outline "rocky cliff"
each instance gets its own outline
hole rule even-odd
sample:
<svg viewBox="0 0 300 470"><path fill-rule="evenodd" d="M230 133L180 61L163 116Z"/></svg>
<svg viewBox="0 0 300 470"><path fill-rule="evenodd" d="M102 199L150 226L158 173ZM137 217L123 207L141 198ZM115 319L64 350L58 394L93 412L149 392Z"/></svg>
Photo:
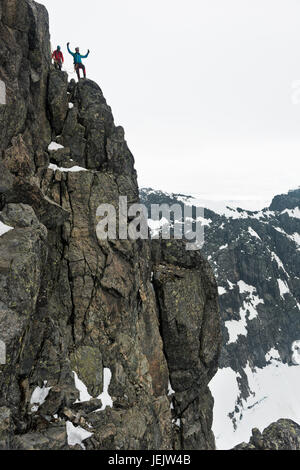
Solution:
<svg viewBox="0 0 300 470"><path fill-rule="evenodd" d="M129 204L140 201L133 157L128 149L122 128L115 126L111 110L97 84L89 80L68 83L67 74L51 69L48 16L44 7L31 0L0 0L0 79L6 88L6 101L0 107L0 340L7 351L0 367L0 449L213 449L215 445L211 429L213 401L208 384L216 372L221 343L216 282L209 264L199 252L187 252L183 243L116 240L99 241L96 235L97 207L105 202L118 208L120 195L127 196Z"/></svg>
<svg viewBox="0 0 300 470"><path fill-rule="evenodd" d="M212 267L218 283L222 326L223 342L218 372L210 386L215 399L214 428L218 448L229 449L243 440L249 440L252 428L257 427L262 431L274 421L280 418L289 418L300 423L300 410L298 394L300 383L300 202L300 190L296 189L286 194L276 196L269 207L263 210L254 212L236 208L225 207L213 210L209 208L205 209L205 243L202 250ZM150 208L151 204L163 204L198 205L202 202L193 197L144 189L141 193L141 200Z"/></svg>

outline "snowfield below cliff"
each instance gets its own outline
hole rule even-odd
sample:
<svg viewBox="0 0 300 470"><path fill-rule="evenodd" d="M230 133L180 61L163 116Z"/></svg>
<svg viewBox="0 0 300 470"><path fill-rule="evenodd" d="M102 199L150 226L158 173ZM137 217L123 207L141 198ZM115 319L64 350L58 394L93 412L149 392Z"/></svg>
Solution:
<svg viewBox="0 0 300 470"><path fill-rule="evenodd" d="M250 397L246 400L241 398L238 383L240 375L229 368L220 369L209 385L215 400L213 428L216 440L217 450L228 450L242 442L248 442L253 428L257 428L262 432L267 426L281 418L290 419L300 424L300 403L299 399L300 381L300 365L291 366L282 363L275 351L269 353L270 364L261 369L257 368L252 370L248 363L245 370L250 388Z"/></svg>

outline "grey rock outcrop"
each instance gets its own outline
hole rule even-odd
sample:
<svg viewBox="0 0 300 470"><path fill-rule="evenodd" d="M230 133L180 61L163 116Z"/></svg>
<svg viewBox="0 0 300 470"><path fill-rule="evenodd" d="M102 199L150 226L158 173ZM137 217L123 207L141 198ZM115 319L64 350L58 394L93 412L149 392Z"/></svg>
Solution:
<svg viewBox="0 0 300 470"><path fill-rule="evenodd" d="M253 429L251 438L249 444L243 443L235 447L234 450L300 450L300 426L296 423L290 420L282 419L272 424L261 433L258 429Z"/></svg>
<svg viewBox="0 0 300 470"><path fill-rule="evenodd" d="M154 247L149 241L99 240L96 235L97 207L104 202L118 208L120 195L127 196L129 204L140 201L134 160L125 140L123 128L115 126L112 113L98 85L89 80L68 83L65 75L51 68L48 17L45 8L30 0L2 0L0 10L0 77L7 87L7 105L0 105L0 169L0 222L12 228L0 237L0 339L6 343L6 365L0 365L0 447L6 449L77 449L84 445L86 449L214 449L214 439L211 430L213 400L206 386L215 372L220 345L220 332L216 285L210 268L200 254L188 255L184 245L170 240L170 246ZM84 443L74 443L67 432L73 426L85 433ZM82 400L76 376L84 383L91 398ZM173 303L179 328L177 333L169 322ZM60 150L47 150L51 140L65 146ZM180 368L177 363L179 350L177 340L184 343L180 356ZM164 269L171 272L171 279L163 281ZM169 378L176 393L168 396ZM105 407L108 392L114 405ZM75 166L83 167L78 171L65 171Z"/></svg>

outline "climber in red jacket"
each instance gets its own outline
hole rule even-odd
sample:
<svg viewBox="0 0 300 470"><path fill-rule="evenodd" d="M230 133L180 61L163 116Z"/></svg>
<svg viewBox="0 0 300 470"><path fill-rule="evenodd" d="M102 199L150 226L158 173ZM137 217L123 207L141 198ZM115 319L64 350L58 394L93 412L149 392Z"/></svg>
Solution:
<svg viewBox="0 0 300 470"><path fill-rule="evenodd" d="M54 51L52 55L52 59L54 60L54 65L56 69L62 70L62 66L64 62L64 57L62 52L61 51L61 47L59 46L57 46L57 50Z"/></svg>

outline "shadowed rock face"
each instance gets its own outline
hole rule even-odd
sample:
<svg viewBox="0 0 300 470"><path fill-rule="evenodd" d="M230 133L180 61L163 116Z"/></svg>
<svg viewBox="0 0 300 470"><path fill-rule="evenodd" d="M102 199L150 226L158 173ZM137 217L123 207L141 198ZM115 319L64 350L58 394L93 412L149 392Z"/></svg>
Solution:
<svg viewBox="0 0 300 470"><path fill-rule="evenodd" d="M300 450L300 426L293 421L282 419L272 424L261 433L257 428L252 431L252 435L249 444L243 443L235 447L234 450Z"/></svg>
<svg viewBox="0 0 300 470"><path fill-rule="evenodd" d="M51 69L48 21L46 9L30 0L3 0L0 7L0 77L7 87L7 104L0 107L0 222L13 229L0 236L0 339L6 343L6 365L0 365L0 449L58 449L81 448L78 444L71 447L67 429L71 424L93 434L83 442L86 449L214 449L214 438L211 431L213 401L207 386L215 373L221 341L216 286L211 269L199 253L187 253L183 244L174 241L152 244L146 241L99 241L96 236L96 210L101 203L108 203L118 207L120 195L127 196L129 204L139 201L134 159L127 146L122 128L115 126L112 114L98 85L89 80L68 83L66 74ZM108 391L114 406L99 411L105 403L102 393L107 386L108 368L111 375ZM86 386L91 399L82 403L74 373ZM51 140L65 147L57 151L47 151ZM80 172L57 170L55 165L67 169L77 166L84 167ZM168 394L169 379L175 391Z"/></svg>
<svg viewBox="0 0 300 470"><path fill-rule="evenodd" d="M181 429L181 443L184 449L199 448L199 441L201 449L214 449L214 437L211 431L213 399L208 388L208 384L217 371L220 348L220 333L218 315L218 303L215 295L216 283L209 265L199 252L182 251L182 243L174 241L170 242L162 241L159 246L153 246L154 256L154 285L158 301L161 330L164 343L164 349L169 368L171 385L175 392L173 403L176 417L179 421Z"/></svg>
<svg viewBox="0 0 300 470"><path fill-rule="evenodd" d="M50 138L50 127L46 116L47 112L45 104L47 91L48 72L50 64L50 40L48 18L48 14L44 6L31 1L6 0L1 2L0 10L1 22L1 46L0 73L1 79L6 84L7 98L7 103L6 107L0 106L0 151L7 149L11 144L12 137L22 134L25 142L29 145L30 150L38 151Z"/></svg>

